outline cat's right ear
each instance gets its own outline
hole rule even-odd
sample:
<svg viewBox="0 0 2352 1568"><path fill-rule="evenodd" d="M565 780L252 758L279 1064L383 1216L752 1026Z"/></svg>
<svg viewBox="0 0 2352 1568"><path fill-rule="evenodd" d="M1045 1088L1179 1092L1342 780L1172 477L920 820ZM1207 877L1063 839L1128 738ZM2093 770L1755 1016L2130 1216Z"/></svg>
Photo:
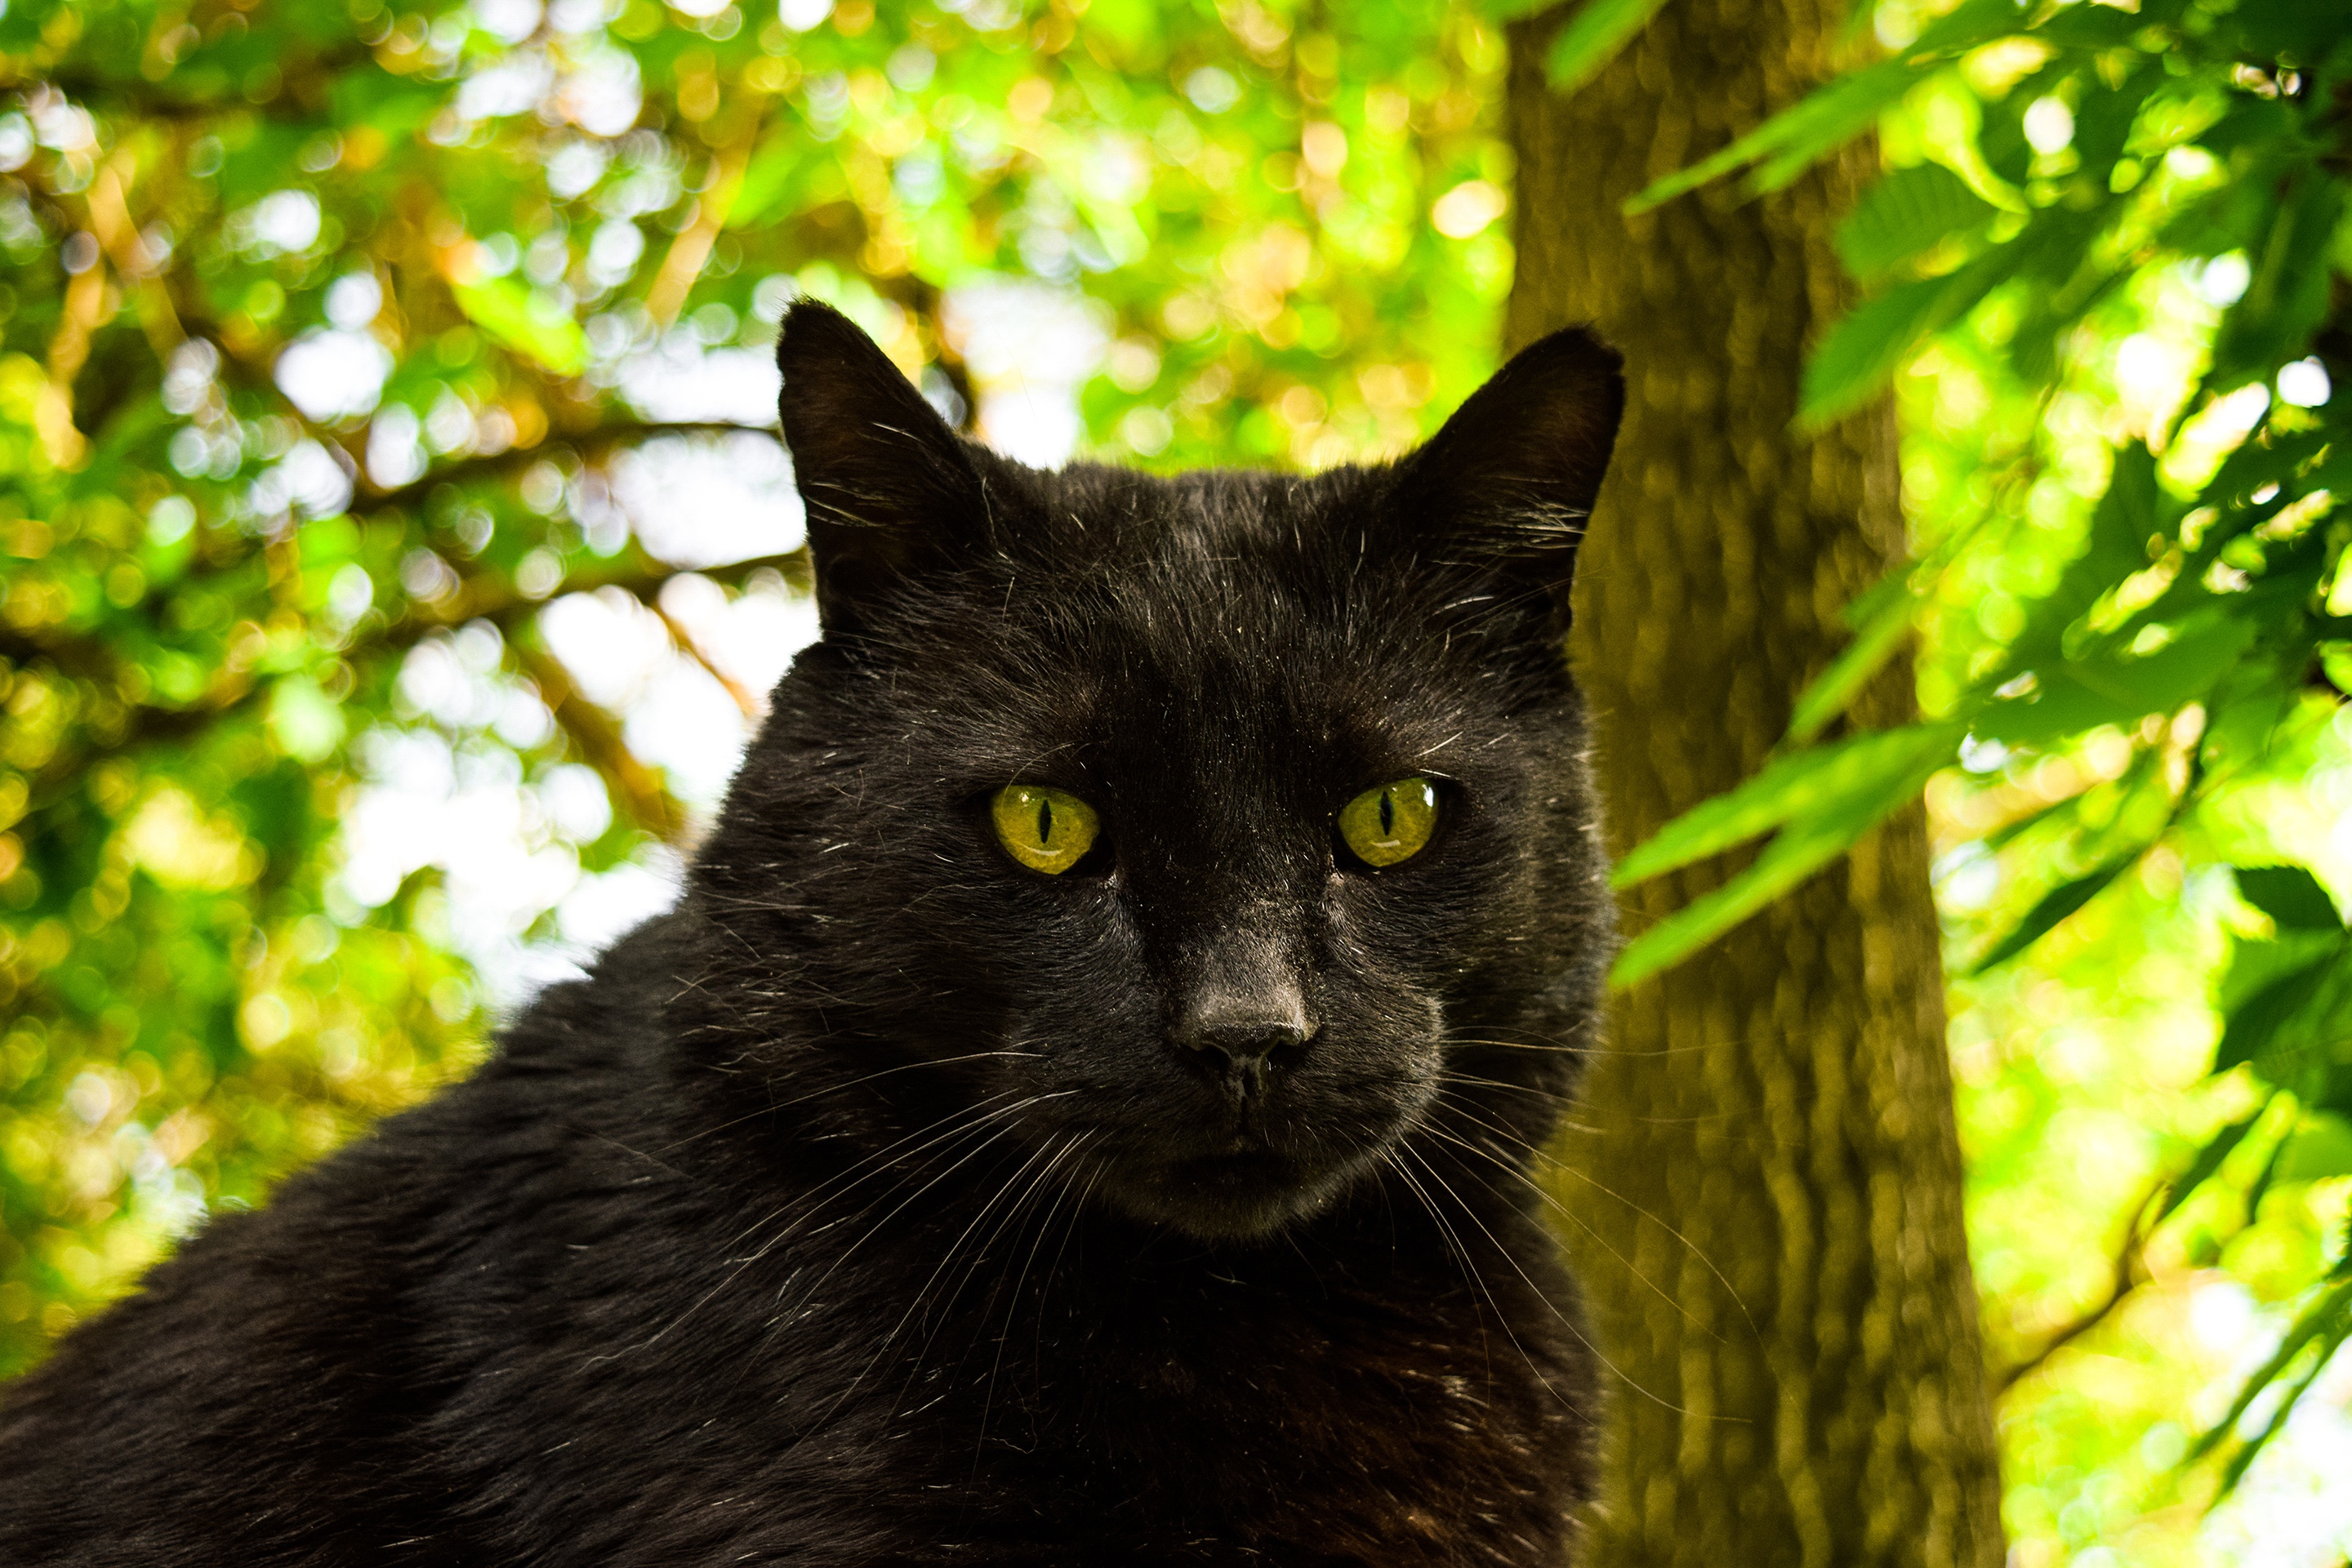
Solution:
<svg viewBox="0 0 2352 1568"><path fill-rule="evenodd" d="M1562 618L1578 550L1610 459L1625 400L1621 356L1589 330L1571 329L1553 333L1525 349L1461 405L1435 436L1398 465L1396 503L1414 547L1436 561L1489 570L1549 592Z"/></svg>
<svg viewBox="0 0 2352 1568"><path fill-rule="evenodd" d="M988 504L971 451L874 342L847 317L823 302L804 299L793 303L783 321L776 356L782 379L779 415L805 510L821 622L831 631L858 625L862 608L984 526Z"/></svg>

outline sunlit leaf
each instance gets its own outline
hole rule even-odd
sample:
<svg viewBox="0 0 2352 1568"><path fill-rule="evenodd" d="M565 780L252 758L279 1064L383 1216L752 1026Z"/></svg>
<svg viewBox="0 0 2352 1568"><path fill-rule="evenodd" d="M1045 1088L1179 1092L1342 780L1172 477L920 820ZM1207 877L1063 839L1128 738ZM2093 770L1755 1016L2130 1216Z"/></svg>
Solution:
<svg viewBox="0 0 2352 1568"><path fill-rule="evenodd" d="M2152 653L2136 658L2122 650L2109 650L2089 659L2055 661L2034 671L2038 687L2031 696L1990 704L1978 715L1978 733L2009 742L2044 742L2108 723L2135 723L2149 713L2168 712L2214 689L2262 630L2251 616L2217 615Z"/></svg>
<svg viewBox="0 0 2352 1568"><path fill-rule="evenodd" d="M452 285L451 294L467 316L488 333L559 375L576 375L587 366L587 346L584 333L570 313L511 278L497 278Z"/></svg>
<svg viewBox="0 0 2352 1568"><path fill-rule="evenodd" d="M1727 849L1801 815L1819 817L1833 831L1850 828L1849 837L1857 836L1882 814L1874 805L1893 780L1914 782L1948 753L1958 734L1947 726L1927 725L1868 734L1782 758L1733 792L1710 800L1672 822L1622 859L1612 873L1612 886L1626 887Z"/></svg>
<svg viewBox="0 0 2352 1568"><path fill-rule="evenodd" d="M2308 1182L2352 1174L2352 1121L2335 1111L2316 1110L2308 1113L2284 1147L2275 1173L2275 1180L2291 1183Z"/></svg>
<svg viewBox="0 0 2352 1568"><path fill-rule="evenodd" d="M2291 1025L2319 995L2341 953L2334 952L2270 984L2226 1014L2224 1029L2217 1049L2214 1068L2218 1072L2260 1059L2278 1043Z"/></svg>
<svg viewBox="0 0 2352 1568"><path fill-rule="evenodd" d="M1569 93L1593 78L1652 18L1668 0L1588 0L1573 10L1555 37L1545 63L1549 79L1557 90Z"/></svg>
<svg viewBox="0 0 2352 1568"><path fill-rule="evenodd" d="M1971 967L1969 973L1979 976L2017 956L2096 897L2136 862L2139 852L2136 850L2113 858L2094 871L2066 882L2043 896L2009 932L1999 940Z"/></svg>
<svg viewBox="0 0 2352 1568"><path fill-rule="evenodd" d="M2234 1430L2256 1397L2308 1353L2310 1365L2262 1431L2246 1445L2224 1477L2224 1491L2242 1478L2245 1467L2283 1425L2293 1397L2352 1331L2352 1280L2324 1288L2304 1310L2271 1357L2250 1376L2224 1415L2194 1442L2188 1456L2192 1461L2216 1449Z"/></svg>
<svg viewBox="0 0 2352 1568"><path fill-rule="evenodd" d="M1807 362L1799 421L1801 428L1818 429L1856 408L1880 391L1895 370L1927 336L1974 309L1993 290L2021 274L2062 265L2070 267L2082 244L2096 227L2096 217L2090 214L2063 211L2039 216L2020 235L1945 276L1898 285L1841 320Z"/></svg>
<svg viewBox="0 0 2352 1568"><path fill-rule="evenodd" d="M1951 743L1952 736L1924 726L1925 733L1895 731L1908 738L1909 749L1899 766L1894 754L1869 753L1866 766L1852 759L1836 789L1812 797L1813 812L1782 828L1746 870L1633 938L1610 973L1612 987L1627 988L1676 963L1798 886L1846 850L1864 833L1913 795Z"/></svg>
<svg viewBox="0 0 2352 1568"><path fill-rule="evenodd" d="M1839 227L1836 237L1842 260L1857 278L1872 279L1933 247L1954 234L1987 222L1997 210L1972 191L1963 179L1940 164L1927 163L1891 174L1879 182Z"/></svg>
<svg viewBox="0 0 2352 1568"><path fill-rule="evenodd" d="M2269 1108L2267 1100L2262 1108L2220 1129L2200 1150L2188 1167L2169 1185L2167 1194L2150 1225L2160 1224L2201 1187L2246 1138Z"/></svg>
<svg viewBox="0 0 2352 1568"><path fill-rule="evenodd" d="M2336 931L2344 924L2328 891L2306 868L2296 866L2235 867L2234 870L2240 896L2272 919L2280 930Z"/></svg>
<svg viewBox="0 0 2352 1568"><path fill-rule="evenodd" d="M1863 689L1903 647L1917 604L1907 581L1912 564L1906 563L1847 608L1845 618L1856 632L1853 639L1831 665L1802 691L1792 707L1786 744L1800 744L1811 740L1848 707Z"/></svg>
<svg viewBox="0 0 2352 1568"><path fill-rule="evenodd" d="M1834 82L1696 164L1659 179L1628 200L1625 211L1634 214L1646 211L1727 174L1771 156L1801 167L1868 127L1880 111L1918 82L1921 70L1907 58L1898 56Z"/></svg>

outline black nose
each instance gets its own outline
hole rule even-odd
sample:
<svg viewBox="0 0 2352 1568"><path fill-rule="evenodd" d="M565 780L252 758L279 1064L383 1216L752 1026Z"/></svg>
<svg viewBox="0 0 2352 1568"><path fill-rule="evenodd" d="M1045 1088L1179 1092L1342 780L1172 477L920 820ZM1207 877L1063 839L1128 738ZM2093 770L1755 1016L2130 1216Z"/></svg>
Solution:
<svg viewBox="0 0 2352 1568"><path fill-rule="evenodd" d="M1230 1088L1245 1090L1260 1083L1271 1067L1281 1065L1275 1054L1305 1047L1316 1030L1307 1016L1300 986L1295 978L1286 977L1258 985L1210 987L1196 994L1182 1010L1171 1034L1180 1046L1206 1056Z"/></svg>
<svg viewBox="0 0 2352 1568"><path fill-rule="evenodd" d="M1198 1028L1184 1038L1184 1043L1195 1049L1221 1054L1233 1068L1257 1066L1279 1049L1302 1047L1309 1037L1307 1029L1297 1023L1287 1021L1239 1021Z"/></svg>

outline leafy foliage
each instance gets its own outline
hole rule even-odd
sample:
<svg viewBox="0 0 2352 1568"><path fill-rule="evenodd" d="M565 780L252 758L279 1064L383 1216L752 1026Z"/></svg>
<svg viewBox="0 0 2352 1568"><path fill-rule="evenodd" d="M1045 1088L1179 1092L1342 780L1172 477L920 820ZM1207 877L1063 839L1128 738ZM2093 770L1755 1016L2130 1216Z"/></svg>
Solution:
<svg viewBox="0 0 2352 1568"><path fill-rule="evenodd" d="M2111 1308L2133 1288L2136 1250L2226 1171L2250 1220L2274 1186L2352 1173L2339 1130L2352 1111L2352 941L2324 883L2325 847L2265 834L2261 803L2336 748L2352 664L2352 572L2340 502L2352 478L2352 12L2333 5L2147 0L2133 8L1967 0L1893 49L1636 199L1651 205L1744 168L1749 192L1774 190L1833 146L1884 121L1892 169L1843 223L1840 254L1874 292L1820 343L1808 369L1801 424L1818 427L1879 395L1904 366L1928 363L1939 392L2029 408L2032 421L1963 476L1914 468L1914 508L1941 518L1942 537L1855 609L1856 644L1799 702L1785 755L1743 786L1672 823L1619 868L1632 881L1777 829L1760 856L1717 891L1636 938L1616 971L1629 984L1684 958L1853 842L1942 766L1997 783L2058 774L2074 781L1988 827L1974 854L2006 851L2025 895L1972 956L1977 975L2013 963L2131 882L2231 865L2242 910L2218 999L2224 1024L2212 1071L2253 1087L2255 1109L2221 1125L2137 1222ZM2340 1247L2278 1352L2189 1452L2231 1451L2221 1487L2231 1487L2352 1329ZM1970 633L1930 644L1917 727L1815 742L1915 617L1935 633L1967 618ZM2187 345L2145 330L2157 297L2207 326ZM2241 1421L2267 1392L2269 1417Z"/></svg>
<svg viewBox="0 0 2352 1568"><path fill-rule="evenodd" d="M1430 0L1372 7L983 0L877 8L870 1L549 0L19 1L0 13L0 1376L114 1292L208 1207L252 1202L280 1174L471 1062L489 1011L439 863L373 882L354 872L348 827L393 755L425 755L477 812L505 813L530 851L516 864L556 889L646 863L710 802L646 753L638 713L567 663L551 626L571 608L652 632L685 674L755 711L761 696L695 607L803 604L793 505L780 484L718 555L647 514L669 479L782 465L768 429L772 323L801 290L846 308L942 405L987 423L993 396L1020 397L985 301L1045 294L1095 335L1102 364L1078 395L1086 426L1108 451L1172 464L1247 458L1318 462L1410 442L1488 370L1509 258L1491 112L1500 35ZM498 942L558 937L551 893Z"/></svg>

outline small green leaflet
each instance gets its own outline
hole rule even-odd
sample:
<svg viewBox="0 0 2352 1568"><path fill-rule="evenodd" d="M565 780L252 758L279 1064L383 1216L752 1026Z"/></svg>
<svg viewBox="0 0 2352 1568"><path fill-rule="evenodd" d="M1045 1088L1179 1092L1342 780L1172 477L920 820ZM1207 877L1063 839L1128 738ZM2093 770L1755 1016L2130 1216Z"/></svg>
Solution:
<svg viewBox="0 0 2352 1568"><path fill-rule="evenodd" d="M1836 231L1836 246L1848 269L1858 279L1872 279L1927 250L1955 234L1985 223L1999 211L1973 192L1959 175L1938 163L1926 163L1888 175L1874 185Z"/></svg>
<svg viewBox="0 0 2352 1568"><path fill-rule="evenodd" d="M2214 615L2151 654L2134 658L2114 648L2083 659L2054 661L2035 671L2039 687L2032 697L1990 701L1973 711L1977 734L2011 744L2042 744L2106 723L2130 724L2151 713L2169 712L2207 693L2236 666L2262 627L2252 616Z"/></svg>
<svg viewBox="0 0 2352 1568"><path fill-rule="evenodd" d="M2316 1110L2308 1112L2290 1139L2285 1142L2274 1177L2278 1182L2292 1184L2352 1174L2352 1122L2334 1111Z"/></svg>
<svg viewBox="0 0 2352 1568"><path fill-rule="evenodd" d="M1646 211L1744 165L1760 164L1748 184L1751 195L1779 189L1792 181L1822 155L1873 125L1880 113L1953 55L2022 29L2024 16L2011 0L1965 0L1964 4L1930 24L1903 53L1832 81L1704 161L1654 182L1624 204L1629 215Z"/></svg>
<svg viewBox="0 0 2352 1568"><path fill-rule="evenodd" d="M806 153L804 140L791 127L774 130L750 159L725 223L730 230L749 229L770 218L793 193L793 182L802 171Z"/></svg>
<svg viewBox="0 0 2352 1568"><path fill-rule="evenodd" d="M1932 724L1868 733L1781 759L1732 791L1702 803L1628 854L1612 872L1612 886L1624 888L1727 849L1805 814L1832 809L1842 803L1871 795L1887 779L1911 776L1927 759L1941 760L1958 741L1959 732L1950 725Z"/></svg>
<svg viewBox="0 0 2352 1568"><path fill-rule="evenodd" d="M1596 76L1665 4L1667 0L1590 0L1577 10L1555 37L1547 59L1547 73L1553 89L1563 93L1571 92Z"/></svg>
<svg viewBox="0 0 2352 1568"><path fill-rule="evenodd" d="M1864 303L1836 322L1805 364L1798 424L1804 430L1820 429L1867 402L1886 384L1921 340L1976 304L2006 271L1996 252L1947 276L1903 283Z"/></svg>
<svg viewBox="0 0 2352 1568"><path fill-rule="evenodd" d="M1897 285L1839 321L1810 358L1805 368L1798 425L1804 429L1819 429L1874 396L1924 338L1966 315L1996 289L2016 278L2035 276L2049 268L2068 264L2100 223L2099 210L2085 215L2062 209L2042 213L2021 233L1945 276Z"/></svg>
<svg viewBox="0 0 2352 1568"><path fill-rule="evenodd" d="M2214 1450L2232 1432L2252 1404L2315 1344L2318 1351L2306 1373L2288 1387L2271 1421L2233 1458L2223 1478L2223 1492L2234 1486L2255 1454L2284 1425L2285 1417L2303 1388L2352 1331L2352 1281L2337 1281L2322 1289L2288 1333L2267 1363L2249 1377L2226 1414L2193 1444L2187 1459L2191 1463Z"/></svg>
<svg viewBox="0 0 2352 1568"><path fill-rule="evenodd" d="M2183 1173L2171 1184L2163 1203L2150 1225L2151 1229L2171 1215L2219 1170L2221 1164L2252 1131L2271 1106L2272 1099L2267 1099L2254 1111L2218 1131L2202 1147Z"/></svg>
<svg viewBox="0 0 2352 1568"><path fill-rule="evenodd" d="M2008 934L1997 942L1967 973L1972 977L1980 975L2015 957L2085 905L2137 861L2143 848L2137 847L2113 858L2090 873L2063 884L2044 895Z"/></svg>
<svg viewBox="0 0 2352 1568"><path fill-rule="evenodd" d="M1900 648L1911 628L1916 600L1908 582L1914 563L1906 560L1845 609L1844 617L1856 632L1855 639L1801 694L1793 706L1785 745L1809 742L1848 707L1859 692Z"/></svg>
<svg viewBox="0 0 2352 1568"><path fill-rule="evenodd" d="M2263 378L2321 328L2328 314L2333 274L2326 255L2347 203L2345 183L2315 170L2302 177L2293 193L2276 203L2270 226L2252 257L2254 274L2245 295L2230 310L2214 342L2213 364L2200 390L2218 393Z"/></svg>
<svg viewBox="0 0 2352 1568"><path fill-rule="evenodd" d="M1785 760L1728 795L1702 804L1630 855L1612 878L1615 886L1625 886L1736 845L1776 825L1786 824L1751 865L1723 885L1701 896L1634 939L1621 954L1610 976L1612 986L1624 988L1673 965L1804 881L1917 792L1928 775L1948 758L1959 732L1950 725L1934 724L1872 733Z"/></svg>
<svg viewBox="0 0 2352 1568"><path fill-rule="evenodd" d="M559 376L575 376L586 368L588 355L585 336L576 321L562 307L511 277L451 284L451 293L463 312L485 332Z"/></svg>
<svg viewBox="0 0 2352 1568"><path fill-rule="evenodd" d="M2270 917L2279 930L2334 931L2344 923L2327 890L2307 868L2297 866L2233 867L2240 897Z"/></svg>
<svg viewBox="0 0 2352 1568"><path fill-rule="evenodd" d="M1748 164L1775 154L1775 169L1794 160L1799 170L1822 153L1869 127L1884 109L1908 91L1924 75L1907 57L1897 57L1833 82L1701 162L1656 181L1626 202L1627 214L1642 213Z"/></svg>
<svg viewBox="0 0 2352 1568"><path fill-rule="evenodd" d="M2217 1050L2213 1071L2221 1072L2242 1064L2257 1063L2318 995L2342 954L2339 949L2330 949L2315 961L2268 984L2230 1012Z"/></svg>
<svg viewBox="0 0 2352 1568"><path fill-rule="evenodd" d="M2107 489L2094 510L2082 551L2068 562L2058 581L2031 602L2024 625L2010 641L2007 659L1980 680L1976 692L1979 701L2021 675L2063 660L2067 634L2116 583L2147 564L2147 539L2164 524L2154 457L2144 444L2135 442L2116 451Z"/></svg>

